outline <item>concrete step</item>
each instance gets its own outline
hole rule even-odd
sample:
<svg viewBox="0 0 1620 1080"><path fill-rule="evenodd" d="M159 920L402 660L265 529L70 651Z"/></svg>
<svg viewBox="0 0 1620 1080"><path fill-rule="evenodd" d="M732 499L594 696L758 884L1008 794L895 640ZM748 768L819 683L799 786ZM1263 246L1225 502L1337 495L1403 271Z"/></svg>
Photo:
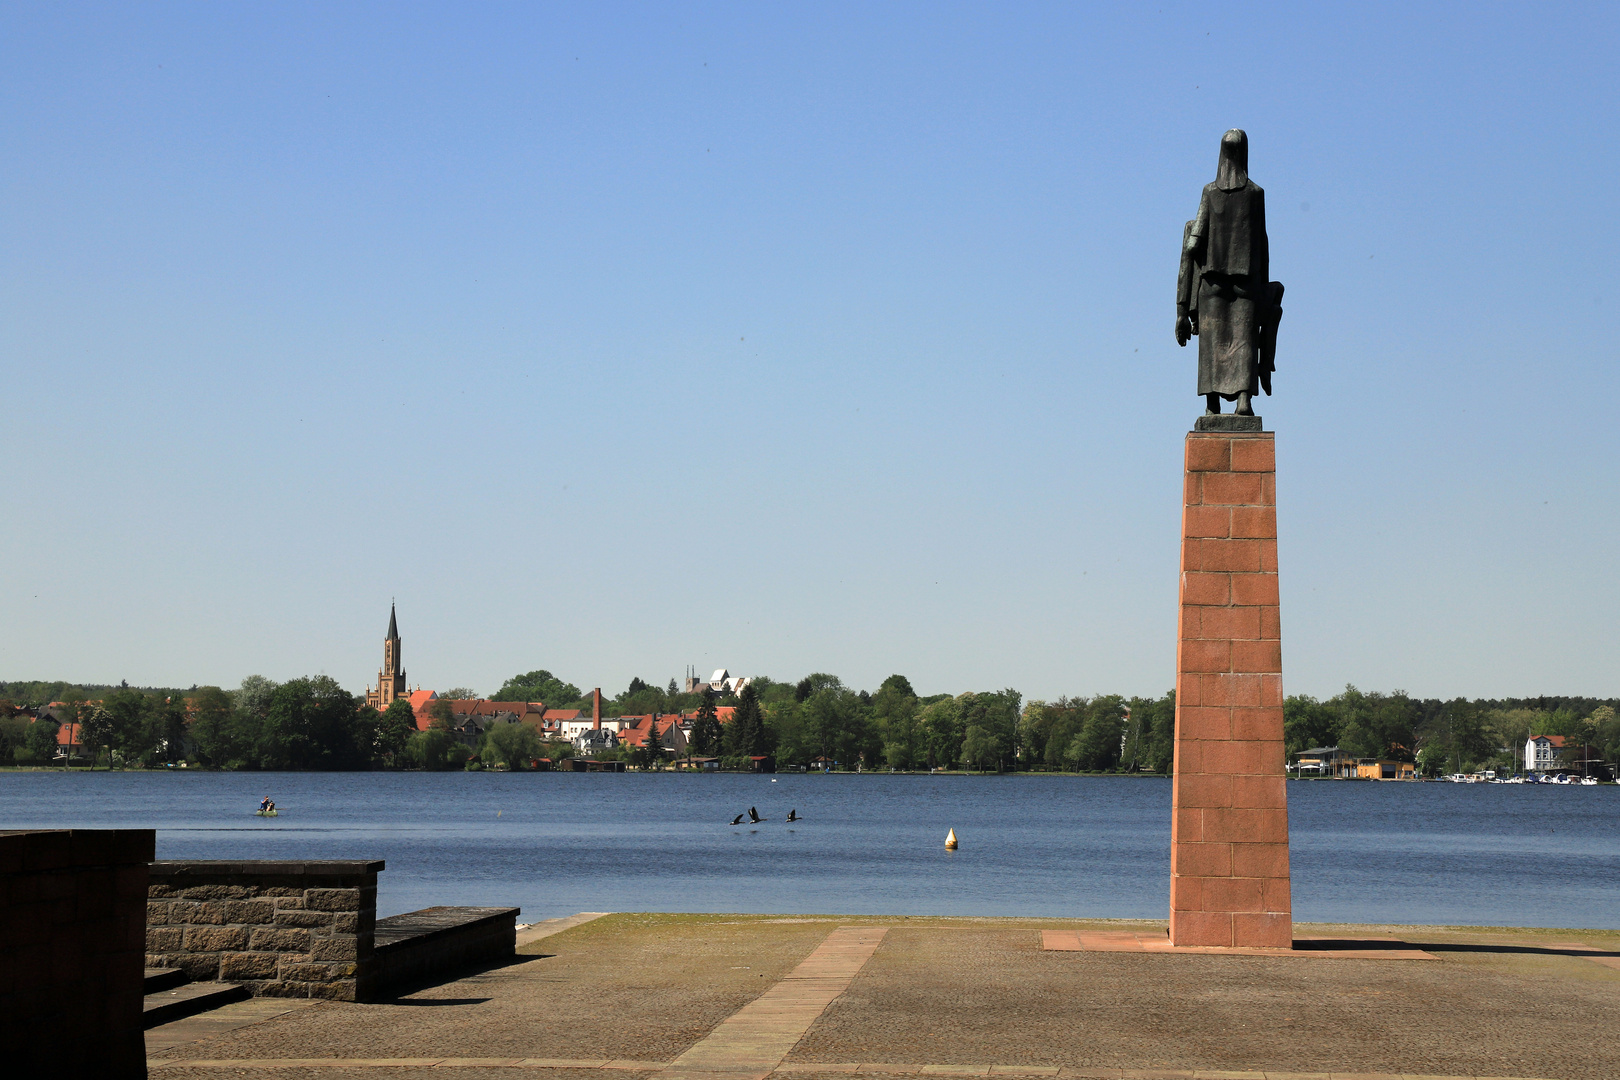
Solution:
<svg viewBox="0 0 1620 1080"><path fill-rule="evenodd" d="M149 994L179 986L189 981L188 977L183 970L175 968L157 968L145 967L144 993Z"/></svg>
<svg viewBox="0 0 1620 1080"><path fill-rule="evenodd" d="M250 997L247 988L239 984L223 982L184 983L186 984L145 995L144 1026L150 1028Z"/></svg>
<svg viewBox="0 0 1620 1080"><path fill-rule="evenodd" d="M374 935L374 968L378 990L397 992L400 987L429 980L440 981L469 967L509 962L515 954L515 924L520 908L440 906L376 920Z"/></svg>

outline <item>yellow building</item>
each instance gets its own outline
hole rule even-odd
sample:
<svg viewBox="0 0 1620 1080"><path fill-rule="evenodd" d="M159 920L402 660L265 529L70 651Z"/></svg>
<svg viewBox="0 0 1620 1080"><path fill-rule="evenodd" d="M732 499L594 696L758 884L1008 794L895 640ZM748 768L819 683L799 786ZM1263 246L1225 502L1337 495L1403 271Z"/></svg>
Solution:
<svg viewBox="0 0 1620 1080"><path fill-rule="evenodd" d="M1415 763L1382 759L1358 759L1356 769L1356 778L1376 780L1415 780Z"/></svg>

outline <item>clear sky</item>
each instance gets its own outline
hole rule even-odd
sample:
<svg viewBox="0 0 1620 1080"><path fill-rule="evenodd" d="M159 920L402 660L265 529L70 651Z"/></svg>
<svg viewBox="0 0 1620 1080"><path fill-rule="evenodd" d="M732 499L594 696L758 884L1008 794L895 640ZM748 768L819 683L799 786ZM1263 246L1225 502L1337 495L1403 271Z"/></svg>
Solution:
<svg viewBox="0 0 1620 1080"><path fill-rule="evenodd" d="M995 5L10 4L0 8L0 353L5 398L0 677L186 685L325 672L358 691L377 671L390 600L396 597L410 683L492 691L510 674L543 666L584 687L678 677L688 664L785 679L827 670L862 688L899 671L923 693L1014 687L1028 695L1163 692L1173 684L1182 439L1198 412L1194 353L1172 339L1178 243L1229 126L1249 131L1252 177L1267 190L1273 275L1288 286L1274 397L1257 405L1278 444L1285 685L1329 696L1346 683L1440 697L1620 692L1617 567L1620 7L1609 5Z"/></svg>

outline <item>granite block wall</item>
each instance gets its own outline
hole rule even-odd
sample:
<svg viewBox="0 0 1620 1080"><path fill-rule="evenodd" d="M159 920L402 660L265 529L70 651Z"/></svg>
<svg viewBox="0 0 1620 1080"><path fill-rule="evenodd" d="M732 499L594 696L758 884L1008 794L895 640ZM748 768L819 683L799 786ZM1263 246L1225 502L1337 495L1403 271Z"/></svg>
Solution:
<svg viewBox="0 0 1620 1080"><path fill-rule="evenodd" d="M376 988L373 960L377 877L385 862L379 861L184 861L152 863L146 910L146 964L181 969L194 981L219 980L241 983L255 996L304 997L352 1001L368 1000Z"/></svg>

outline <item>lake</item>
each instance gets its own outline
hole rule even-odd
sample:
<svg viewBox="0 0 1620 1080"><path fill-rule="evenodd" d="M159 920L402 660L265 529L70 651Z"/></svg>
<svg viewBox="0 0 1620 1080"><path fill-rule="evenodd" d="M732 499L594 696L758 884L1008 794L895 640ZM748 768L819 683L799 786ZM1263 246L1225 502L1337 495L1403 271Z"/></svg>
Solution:
<svg viewBox="0 0 1620 1080"><path fill-rule="evenodd" d="M143 827L156 828L158 858L386 859L378 893L381 916L437 904L517 905L527 922L583 910L1166 918L1167 911L1170 783L1162 778L1036 776L734 775L526 773L9 773L0 774L0 828ZM1620 928L1620 788L1295 781L1288 784L1295 919L1323 921ZM768 822L731 828L728 820L754 805ZM273 820L252 812L267 793L284 811ZM942 847L950 827L962 841L957 852ZM805 820L784 823L791 808Z"/></svg>

